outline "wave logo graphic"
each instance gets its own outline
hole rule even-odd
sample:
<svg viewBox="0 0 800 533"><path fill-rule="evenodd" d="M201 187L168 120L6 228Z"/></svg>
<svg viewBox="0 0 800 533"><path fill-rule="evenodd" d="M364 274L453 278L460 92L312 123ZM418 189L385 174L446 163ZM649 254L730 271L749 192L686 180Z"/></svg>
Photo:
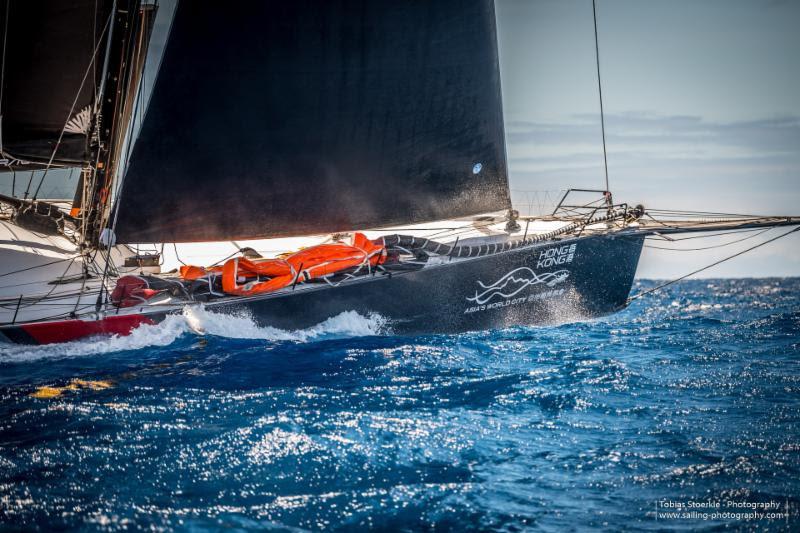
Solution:
<svg viewBox="0 0 800 533"><path fill-rule="evenodd" d="M509 272L495 282L490 285L486 285L480 281L476 282L482 287L483 291L476 291L475 296L466 298L467 300L475 303L481 305L491 301L494 297L507 298L513 297L525 289L532 286L542 284L552 287L565 281L569 276L569 270L562 270L538 274L528 267L520 267Z"/></svg>

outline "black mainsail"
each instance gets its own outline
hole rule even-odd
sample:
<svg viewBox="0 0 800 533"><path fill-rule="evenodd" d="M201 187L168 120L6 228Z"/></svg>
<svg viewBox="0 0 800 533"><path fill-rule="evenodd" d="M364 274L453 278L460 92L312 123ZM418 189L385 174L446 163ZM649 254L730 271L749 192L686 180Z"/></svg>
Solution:
<svg viewBox="0 0 800 533"><path fill-rule="evenodd" d="M112 1L102 0L73 0L66 2L43 0L6 0L0 7L0 44L2 48L2 89L0 93L0 151L4 160L0 170L41 168L51 162L57 165L79 166L86 160L87 140L94 112L93 108L102 70L98 61L103 33L107 30Z"/></svg>
<svg viewBox="0 0 800 533"><path fill-rule="evenodd" d="M506 163L494 8L492 0L383 1L367 0L304 0L242 3L224 10L183 2L178 5L147 113L132 151L118 203L117 242L193 242L322 233L453 218L510 207Z"/></svg>

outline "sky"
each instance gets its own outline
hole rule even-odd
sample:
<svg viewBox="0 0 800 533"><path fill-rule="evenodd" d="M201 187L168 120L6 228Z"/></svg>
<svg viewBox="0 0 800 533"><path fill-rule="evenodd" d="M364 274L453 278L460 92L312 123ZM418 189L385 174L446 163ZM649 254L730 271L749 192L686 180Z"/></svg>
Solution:
<svg viewBox="0 0 800 533"><path fill-rule="evenodd" d="M605 116L610 188L616 200L655 208L762 214L800 214L800 1L754 0L597 0L598 35ZM512 200L522 211L543 209L563 188L604 188L603 163L591 0L496 0L500 60ZM703 273L700 277L727 277L800 275L800 234L796 234ZM644 249L638 277L669 278L684 274L782 231L775 230L763 236L712 251L682 252ZM653 245L680 248L693 248L734 241L735 237Z"/></svg>

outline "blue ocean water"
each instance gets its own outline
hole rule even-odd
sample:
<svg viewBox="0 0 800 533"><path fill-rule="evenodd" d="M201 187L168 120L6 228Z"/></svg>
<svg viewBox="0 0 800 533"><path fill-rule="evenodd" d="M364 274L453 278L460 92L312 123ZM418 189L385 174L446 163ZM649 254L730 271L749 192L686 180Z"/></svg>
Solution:
<svg viewBox="0 0 800 533"><path fill-rule="evenodd" d="M307 331L289 332L257 327L245 316L223 316L198 310L137 331L131 337L47 347L0 347L0 525L23 529L259 529L539 530L800 529L800 279L690 280L641 299L617 315L593 321L542 328L517 327L498 331L441 336L401 337L381 333L388 326L379 318L344 314ZM781 506L771 519L745 515L759 504ZM686 516L665 516L678 505ZM642 280L634 292L654 285Z"/></svg>

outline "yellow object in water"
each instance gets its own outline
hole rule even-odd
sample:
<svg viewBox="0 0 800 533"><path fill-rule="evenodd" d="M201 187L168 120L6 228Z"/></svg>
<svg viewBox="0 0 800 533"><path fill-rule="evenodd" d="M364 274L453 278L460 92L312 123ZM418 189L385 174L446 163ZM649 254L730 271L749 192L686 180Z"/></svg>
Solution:
<svg viewBox="0 0 800 533"><path fill-rule="evenodd" d="M74 391L84 389L94 390L95 391L108 389L113 387L113 383L106 380L86 380L75 378L67 385L63 387L58 387L44 386L40 387L34 392L29 395L32 397L46 399L53 398L61 396L63 392L67 390Z"/></svg>
<svg viewBox="0 0 800 533"><path fill-rule="evenodd" d="M35 398L41 398L45 399L59 397L62 393L64 389L63 387L54 387L44 386L39 388L34 392L29 395Z"/></svg>

